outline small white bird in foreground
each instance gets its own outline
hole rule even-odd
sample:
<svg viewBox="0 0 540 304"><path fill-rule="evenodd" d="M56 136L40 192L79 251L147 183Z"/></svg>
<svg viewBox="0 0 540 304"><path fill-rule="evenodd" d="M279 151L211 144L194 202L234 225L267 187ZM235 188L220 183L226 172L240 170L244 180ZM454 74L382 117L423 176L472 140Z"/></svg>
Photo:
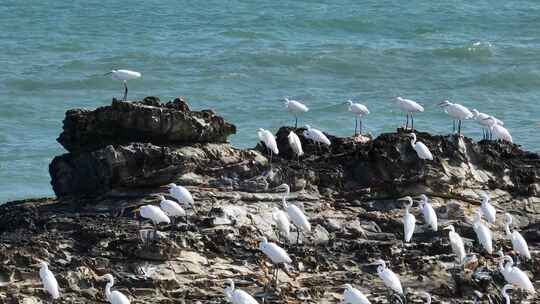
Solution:
<svg viewBox="0 0 540 304"><path fill-rule="evenodd" d="M297 128L298 114L304 113L309 111L309 109L306 105L299 101L293 100L289 100L288 98L284 98L285 100L285 106L289 112L291 112L295 117L295 128Z"/></svg>
<svg viewBox="0 0 540 304"><path fill-rule="evenodd" d="M110 274L106 274L100 277L109 281L106 285L105 289L105 293L107 301L111 304L130 304L130 302L128 298L122 293L121 292L116 290L112 291L111 290L114 284L114 277Z"/></svg>
<svg viewBox="0 0 540 304"><path fill-rule="evenodd" d="M275 207L273 209L272 217L279 231L278 237L278 241L280 234L284 236L286 241L290 241L290 221L286 212Z"/></svg>
<svg viewBox="0 0 540 304"><path fill-rule="evenodd" d="M416 102L412 100L403 98L398 96L394 100L394 101L399 108L407 114L406 129L408 128L409 118L409 114L411 117L411 129L414 130L414 122L413 113L417 113L425 111L424 110L424 109L421 105Z"/></svg>
<svg viewBox="0 0 540 304"><path fill-rule="evenodd" d="M465 120L473 118L473 115L471 111L467 108L466 107L456 103L452 103L447 100L440 102L439 105L443 108L444 108L446 113L453 119L453 131L454 133L456 128L455 123L455 121L458 120L458 134L461 134L461 124L462 120Z"/></svg>
<svg viewBox="0 0 540 304"><path fill-rule="evenodd" d="M235 288L234 281L231 279L226 279L226 284L230 285L229 286L225 288L224 293L226 297L231 303L236 304L258 304L258 303L253 297L243 290L241 289Z"/></svg>
<svg viewBox="0 0 540 304"><path fill-rule="evenodd" d="M491 116L489 117L484 119L488 124L491 132L497 139L513 143L513 140L511 135L509 131L497 122L499 120Z"/></svg>
<svg viewBox="0 0 540 304"><path fill-rule="evenodd" d="M463 263L466 256L466 254L463 240L462 239L459 234L455 232L453 225L448 226L442 229L449 230L450 230L449 235L450 242L453 253L455 254L459 263L461 264Z"/></svg>
<svg viewBox="0 0 540 304"><path fill-rule="evenodd" d="M520 288L525 290L530 293L535 293L534 287L527 274L514 265L513 267L513 261L511 257L505 254L499 264L499 269L508 283L512 284ZM504 255L500 250L498 255Z"/></svg>
<svg viewBox="0 0 540 304"><path fill-rule="evenodd" d="M180 203L184 204L191 207L196 214L197 212L194 205L194 200L191 194L188 189L180 185L176 185L175 183L171 183L167 185L169 189L169 195L173 197L175 199Z"/></svg>
<svg viewBox="0 0 540 304"><path fill-rule="evenodd" d="M289 145L295 156L299 159L304 153L301 142L297 134L292 131L291 131L288 136L288 141Z"/></svg>
<svg viewBox="0 0 540 304"><path fill-rule="evenodd" d="M507 291L513 288L514 287L510 284L505 284L501 291L501 295L505 300L505 304L510 304L510 298L508 294L507 295Z"/></svg>
<svg viewBox="0 0 540 304"><path fill-rule="evenodd" d="M285 250L276 244L271 242L268 242L266 238L262 238L261 242L259 244L259 250L263 252L270 260L274 265L273 281L275 282L275 286L277 287L278 281L277 282L278 277L279 267L278 269L279 264L288 264L293 262Z"/></svg>
<svg viewBox="0 0 540 304"><path fill-rule="evenodd" d="M144 205L139 208L139 215L143 218L151 220L154 226L153 237L154 239L157 234L158 224L163 223L170 224L170 219L161 208L151 205ZM144 236L143 241L147 247L150 240L148 236Z"/></svg>
<svg viewBox="0 0 540 304"><path fill-rule="evenodd" d="M479 208L476 212L474 221L473 222L473 229L475 232L478 240L487 253L491 254L493 253L492 238L492 234L490 230L487 226L483 224L481 220L482 216L482 212Z"/></svg>
<svg viewBox="0 0 540 304"><path fill-rule="evenodd" d="M433 156L432 154L425 144L419 141L417 141L417 138L415 133L411 133L407 136L411 137L411 144L412 148L416 151L417 155L420 159L427 160L433 160Z"/></svg>
<svg viewBox="0 0 540 304"><path fill-rule="evenodd" d="M400 199L398 200L405 201L405 213L403 217L404 227L404 241L406 242L410 242L414 233L416 219L414 215L410 213L410 209L413 205L413 201L411 197L407 196Z"/></svg>
<svg viewBox="0 0 540 304"><path fill-rule="evenodd" d="M278 155L280 153L279 152L275 136L269 131L265 129L261 128L260 127L257 131L258 138L262 141L267 149L268 149L270 157L270 163L272 160L272 155L274 154Z"/></svg>
<svg viewBox="0 0 540 304"><path fill-rule="evenodd" d="M290 194L290 188L288 184L283 184L279 186L278 185L277 189L283 190L284 194L282 198L282 204L285 211L286 209L289 218L297 229L297 240L296 244L299 244L300 233L311 232L311 225L307 217L301 209L297 206L293 204L288 205L287 199Z"/></svg>
<svg viewBox="0 0 540 304"><path fill-rule="evenodd" d="M386 287L390 288L391 289L399 294L403 295L403 291L401 283L398 276L396 274L386 267L386 263L383 260L379 259L372 264L377 265L379 265L377 269L378 276L382 280Z"/></svg>
<svg viewBox="0 0 540 304"><path fill-rule="evenodd" d="M482 192L479 195L481 199L481 206L482 214L485 218L488 223L493 224L495 223L496 219L496 210L494 207L490 202L490 198L487 194Z"/></svg>
<svg viewBox="0 0 540 304"><path fill-rule="evenodd" d="M344 286L342 286L346 289L344 290L342 304L371 304L371 303L363 293L359 290L353 287L349 284L344 284Z"/></svg>
<svg viewBox="0 0 540 304"><path fill-rule="evenodd" d="M127 80L135 79L141 77L141 73L134 71L122 69L118 69L120 70L113 70L103 75L111 75L111 78L114 80L122 81L125 89L123 100L127 100L128 89L127 84Z"/></svg>
<svg viewBox="0 0 540 304"><path fill-rule="evenodd" d="M513 250L517 252L519 256L520 256L526 259L531 259L531 255L528 246L527 241L523 237L517 230L511 231L509 226L512 224L513 220L512 216L508 212L505 215L505 227L506 237L511 240L513 246Z"/></svg>
<svg viewBox="0 0 540 304"><path fill-rule="evenodd" d="M323 144L329 146L331 145L331 142L325 134L321 131L317 129L313 128L309 125L304 126L306 129L303 134L306 138L310 139L318 144L322 143Z"/></svg>
<svg viewBox="0 0 540 304"><path fill-rule="evenodd" d="M46 262L42 261L39 262L40 266L39 275L41 279L43 285L46 291L50 294L53 299L57 299L60 298L59 286L57 281L53 273L49 270L48 265Z"/></svg>
<svg viewBox="0 0 540 304"><path fill-rule="evenodd" d="M423 291L425 292L420 292L420 296L424 299L426 300L425 304L431 304L432 300L431 295L427 292Z"/></svg>
<svg viewBox="0 0 540 304"><path fill-rule="evenodd" d="M433 231L437 231L438 229L438 222L436 213L433 208L431 204L430 204L427 196L421 193L420 198L420 210L422 213L425 223L430 226Z"/></svg>
<svg viewBox="0 0 540 304"><path fill-rule="evenodd" d="M170 200L164 199L166 198L162 195L159 196L160 202L160 207L169 217L173 219L177 217L182 217L186 216L186 212L185 211L177 202Z"/></svg>
<svg viewBox="0 0 540 304"><path fill-rule="evenodd" d="M355 136L357 133L358 125L358 121L360 121L360 134L362 134L362 117L370 113L368 109L365 105L358 103L353 103L353 101L349 100L345 103L348 104L348 111L352 113L355 117Z"/></svg>

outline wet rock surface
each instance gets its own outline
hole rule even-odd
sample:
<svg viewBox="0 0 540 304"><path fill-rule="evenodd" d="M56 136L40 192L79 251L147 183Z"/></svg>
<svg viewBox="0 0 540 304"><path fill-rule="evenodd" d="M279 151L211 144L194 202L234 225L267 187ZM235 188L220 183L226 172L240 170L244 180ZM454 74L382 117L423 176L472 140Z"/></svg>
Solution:
<svg viewBox="0 0 540 304"><path fill-rule="evenodd" d="M533 257L532 261L521 260L519 267L527 272L536 288L540 288L539 180L540 164L538 155L521 150L518 145L486 141L477 143L468 138L454 135L436 136L419 132L418 139L426 144L434 155L434 161L420 161L411 147L405 131L383 134L373 139L366 137L339 138L327 134L333 144L329 147L318 146L302 136L302 130L283 127L276 133L280 154L269 163L265 149L260 145L251 150L236 149L225 143L198 142L182 146L152 142L129 142L61 156L50 165L57 198L11 202L0 207L0 302L5 303L50 303L39 281L38 269L32 266L38 258L48 261L61 286L62 298L54 303L105 303L103 274L112 273L117 281L115 287L136 303L226 303L223 291L225 279L230 278L240 287L265 303L340 303L344 283L349 283L363 291L373 303L397 303L380 280L372 263L377 259L384 259L389 267L400 276L408 303L423 303L418 292L429 291L437 303L474 303L474 290L483 293L479 303L501 303L500 290L506 282L498 270L500 258L481 249L472 227L473 215L480 202L478 193L486 192L497 210L497 222L490 227L494 234L494 248L511 254L513 245L504 237L503 214L508 211L514 218L513 228L521 232L528 241ZM270 264L257 247L262 236L274 242L278 240L272 217L272 209L281 205L282 194L274 188L282 183L290 184L292 191L288 201L304 210L310 219L312 232L300 238L300 244L296 244L297 232L293 229L290 239L279 242L289 253L294 263L279 272L279 288L265 290L264 286L270 279ZM140 237L152 232L153 225L136 218L136 209L143 204L158 204L157 196L166 192L163 186L170 182L185 185L193 193L197 213L188 208L188 221L177 219L175 224L160 226L157 236L147 247ZM397 198L422 193L428 195L440 220L437 233L426 227L416 202L411 210L418 220L411 244L402 242L404 205ZM463 267L456 264L444 226L451 224L463 238L468 253L475 253ZM299 135L306 155L298 160L291 156L286 137L291 130ZM511 293L513 303L539 303L540 297L516 290Z"/></svg>

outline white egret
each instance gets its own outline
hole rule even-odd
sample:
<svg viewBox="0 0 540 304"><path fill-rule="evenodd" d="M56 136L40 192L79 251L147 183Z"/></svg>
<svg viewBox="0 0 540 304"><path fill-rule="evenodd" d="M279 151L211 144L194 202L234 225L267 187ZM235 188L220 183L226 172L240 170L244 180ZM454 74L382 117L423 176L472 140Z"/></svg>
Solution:
<svg viewBox="0 0 540 304"><path fill-rule="evenodd" d="M279 264L288 264L293 262L285 250L276 244L271 242L268 242L266 238L262 238L262 239L259 245L259 250L263 252L271 261L274 265L275 268L272 281L273 280L275 283L277 289L278 280Z"/></svg>
<svg viewBox="0 0 540 304"><path fill-rule="evenodd" d="M170 223L170 219L165 213L163 210L156 206L150 205L144 205L139 208L139 215L143 218L151 220L154 226L154 228L153 235L154 239L157 233L157 226L161 223L171 224ZM146 245L148 245L148 240L146 240Z"/></svg>
<svg viewBox="0 0 540 304"><path fill-rule="evenodd" d="M169 217L173 219L177 217L182 217L186 216L186 213L184 209L176 202L171 200L167 200L164 196L160 195L159 197L160 201L160 207Z"/></svg>
<svg viewBox="0 0 540 304"><path fill-rule="evenodd" d="M406 242L410 242L414 233L416 219L414 215L410 213L410 209L413 205L413 201L411 197L407 196L400 199L398 200L405 201L405 213L403 217L404 229L404 241Z"/></svg>
<svg viewBox="0 0 540 304"><path fill-rule="evenodd" d="M234 281L231 279L226 279L226 283L230 285L229 286L225 288L224 292L226 297L231 303L236 304L258 304L258 303L253 297L243 290L241 289L235 288Z"/></svg>
<svg viewBox="0 0 540 304"><path fill-rule="evenodd" d="M352 113L355 117L355 136L357 133L358 125L358 121L360 121L360 134L362 134L362 117L370 113L368 109L365 105L358 103L353 103L353 101L349 100L345 103L348 104L348 111Z"/></svg>
<svg viewBox="0 0 540 304"><path fill-rule="evenodd" d="M433 208L431 204L430 204L427 196L421 193L420 198L420 210L423 216L425 222L430 226L433 231L437 231L438 229L438 222L436 213Z"/></svg>
<svg viewBox="0 0 540 304"><path fill-rule="evenodd" d="M53 273L49 270L48 265L46 262L42 261L39 262L40 266L39 275L41 279L41 281L46 291L50 294L53 299L57 299L60 298L60 294L59 287L58 283Z"/></svg>
<svg viewBox="0 0 540 304"><path fill-rule="evenodd" d="M501 291L501 295L505 300L505 304L510 304L510 298L508 294L507 293L508 290L513 288L514 287L510 284L505 284Z"/></svg>
<svg viewBox="0 0 540 304"><path fill-rule="evenodd" d="M272 217L279 231L278 234L278 241L280 234L284 236L286 241L289 241L290 237L290 221L286 212L275 207L273 209Z"/></svg>
<svg viewBox="0 0 540 304"><path fill-rule="evenodd" d="M471 111L473 115L473 119L481 126L483 133L483 139L490 139L491 137L491 130L490 128L491 124L489 121L485 120L490 117L493 117L497 124L501 125L505 124L500 120L494 117L484 113L480 112L476 109L472 109Z"/></svg>
<svg viewBox="0 0 540 304"><path fill-rule="evenodd" d="M301 155L302 156L304 153L301 142L297 134L292 131L291 131L288 136L288 142L291 149L296 157L298 157L298 162Z"/></svg>
<svg viewBox="0 0 540 304"><path fill-rule="evenodd" d="M130 302L128 298L122 293L121 292L116 290L112 291L111 290L114 284L114 277L110 274L105 274L100 278L108 280L108 284L107 282L105 289L105 293L107 301L111 304L130 304Z"/></svg>
<svg viewBox="0 0 540 304"><path fill-rule="evenodd" d="M485 220L489 223L494 224L496 219L496 211L492 204L490 202L490 197L485 193L480 193L479 195L481 199L481 205L482 215L487 219Z"/></svg>
<svg viewBox="0 0 540 304"><path fill-rule="evenodd" d="M306 125L305 127L306 129L303 133L303 134L306 138L310 139L315 142L319 145L322 143L323 144L329 146L331 145L331 142L325 134L321 131L317 129L313 128L312 129L310 125Z"/></svg>
<svg viewBox="0 0 540 304"><path fill-rule="evenodd" d="M257 130L257 134L259 138L263 143L268 150L270 155L270 163L272 160L272 155L274 154L278 155L280 153L279 152L275 136L269 131L265 129L260 128Z"/></svg>
<svg viewBox="0 0 540 304"><path fill-rule="evenodd" d="M284 210L286 210L289 218L297 229L297 240L296 244L300 243L299 242L300 233L309 232L311 231L311 225L307 217L301 209L297 206L293 204L287 204L287 198L290 194L290 187L286 183L281 185L276 188L283 190L284 194L282 198L282 203Z"/></svg>
<svg viewBox="0 0 540 304"><path fill-rule="evenodd" d="M512 224L513 220L512 216L508 212L505 215L505 227L506 237L511 240L514 251L518 253L518 255L523 257L526 259L531 259L531 255L526 241L523 237L517 230L511 231L509 226Z"/></svg>
<svg viewBox="0 0 540 304"><path fill-rule="evenodd" d="M424 108L419 104L413 100L407 99L400 97L396 97L394 101L400 109L407 113L407 118L405 130L406 129L408 128L409 118L409 114L411 117L411 130L414 130L414 122L413 113L423 112Z"/></svg>
<svg viewBox="0 0 540 304"><path fill-rule="evenodd" d="M462 264L464 261L466 254L463 240L462 239L459 234L455 232L453 225L448 226L442 229L445 229L450 230L449 235L450 242L452 249L453 253L455 254L460 264Z"/></svg>
<svg viewBox="0 0 540 304"><path fill-rule="evenodd" d="M511 257L505 254L499 264L499 269L502 274L507 282L525 290L530 293L535 293L534 287L527 274L514 265L513 267L513 261ZM499 252L500 255L503 255L502 252Z"/></svg>
<svg viewBox="0 0 540 304"><path fill-rule="evenodd" d="M122 69L118 69L120 70L113 70L103 75L111 75L111 78L114 80L122 81L125 89L123 100L127 100L128 89L127 85L127 81L133 79L139 78L141 77L141 73L134 71Z"/></svg>
<svg viewBox="0 0 540 304"><path fill-rule="evenodd" d="M479 208L476 212L474 221L473 222L473 229L475 232L478 240L487 253L491 254L493 253L492 238L492 234L490 230L487 226L482 223L481 219L482 215L482 212Z"/></svg>
<svg viewBox="0 0 540 304"><path fill-rule="evenodd" d="M284 98L285 100L285 105L288 111L291 113L295 116L295 128L297 128L298 115L305 112L309 111L309 109L306 105L299 101L293 100L289 100L288 98Z"/></svg>
<svg viewBox="0 0 540 304"><path fill-rule="evenodd" d="M509 131L497 122L497 119L491 116L482 120L485 121L489 124L489 126L491 132L497 139L513 143L513 140L511 135Z"/></svg>
<svg viewBox="0 0 540 304"><path fill-rule="evenodd" d="M345 284L343 287L345 288L343 295L343 299L341 303L344 304L371 304L371 303L363 293L359 290L353 287L349 284Z"/></svg>
<svg viewBox="0 0 540 304"><path fill-rule="evenodd" d="M411 137L411 144L412 148L416 151L417 155L420 159L427 160L433 160L433 156L429 149L427 147L423 142L417 141L417 138L415 133L411 133L407 136Z"/></svg>
<svg viewBox="0 0 540 304"><path fill-rule="evenodd" d="M420 296L424 299L426 300L425 304L431 304L432 300L431 295L427 292L420 292Z"/></svg>
<svg viewBox="0 0 540 304"><path fill-rule="evenodd" d="M387 287L401 295L403 295L403 291L401 283L398 276L396 274L386 267L386 262L385 264L384 260L379 259L372 264L376 265L380 265L377 268L377 273L380 279L382 280L386 287Z"/></svg>
<svg viewBox="0 0 540 304"><path fill-rule="evenodd" d="M446 113L453 119L453 131L454 133L456 128L455 125L455 121L458 120L458 134L461 134L461 124L462 120L465 120L473 118L473 114L472 113L469 109L462 105L456 103L452 103L447 100L440 102L439 105L440 106L444 108Z"/></svg>
<svg viewBox="0 0 540 304"><path fill-rule="evenodd" d="M182 203L187 205L191 207L196 214L197 212L194 205L194 200L191 194L188 189L180 185L176 185L175 183L171 183L169 184L168 185L169 191L169 195L176 199L179 203Z"/></svg>

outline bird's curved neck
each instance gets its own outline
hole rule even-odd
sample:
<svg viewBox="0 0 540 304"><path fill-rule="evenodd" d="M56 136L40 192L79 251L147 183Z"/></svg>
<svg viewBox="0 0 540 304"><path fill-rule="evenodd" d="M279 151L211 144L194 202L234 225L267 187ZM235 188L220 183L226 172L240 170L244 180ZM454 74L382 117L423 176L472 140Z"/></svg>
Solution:
<svg viewBox="0 0 540 304"><path fill-rule="evenodd" d="M287 198L287 197L285 194L282 198L282 204L284 209L288 207Z"/></svg>
<svg viewBox="0 0 540 304"><path fill-rule="evenodd" d="M426 304L431 304L432 300L430 296L428 296L426 300Z"/></svg>
<svg viewBox="0 0 540 304"><path fill-rule="evenodd" d="M111 294L111 289L114 284L114 279L112 278L111 277L109 281L106 285L105 290L106 297L109 301L110 300Z"/></svg>
<svg viewBox="0 0 540 304"><path fill-rule="evenodd" d="M509 295L505 292L507 291L503 291L503 293L502 294L505 300L505 304L510 304L510 300Z"/></svg>
<svg viewBox="0 0 540 304"><path fill-rule="evenodd" d="M504 226L506 235L508 236L506 237L511 237L512 234L510 228L510 223L506 222Z"/></svg>

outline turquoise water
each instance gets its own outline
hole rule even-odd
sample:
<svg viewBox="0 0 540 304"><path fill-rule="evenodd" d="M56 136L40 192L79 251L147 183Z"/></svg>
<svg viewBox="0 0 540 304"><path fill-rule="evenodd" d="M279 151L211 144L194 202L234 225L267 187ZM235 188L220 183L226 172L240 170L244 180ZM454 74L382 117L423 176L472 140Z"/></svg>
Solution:
<svg viewBox="0 0 540 304"><path fill-rule="evenodd" d="M410 1L333 1L323 5L317 1L276 1L255 4L256 1L74 1L70 4L52 0L22 1L3 0L0 9L0 59L2 71L0 86L2 109L0 113L0 202L20 198L53 195L49 183L48 164L54 156L65 152L56 142L65 110L77 107L92 108L108 104L113 96L121 96L121 86L101 74L113 68L127 68L142 72L144 77L129 83L130 97L141 98L147 95L158 95L164 100L180 95L187 98L194 109L213 108L238 126L238 134L230 139L236 146L249 147L256 144L255 128L262 127L274 130L293 121L282 109L281 97L288 96L304 100L312 110L300 120L337 135L351 135L355 123L340 103L350 98L363 101L372 112L365 120L366 129L374 134L395 129L402 121L400 113L393 111L389 100L398 94L420 101L427 111L416 117L415 126L421 130L446 134L451 130L451 123L435 104L446 98L497 116L505 121L516 142L531 150L540 151L538 136L540 84L540 5L537 1ZM465 135L480 138L481 130L470 121L463 126Z"/></svg>

